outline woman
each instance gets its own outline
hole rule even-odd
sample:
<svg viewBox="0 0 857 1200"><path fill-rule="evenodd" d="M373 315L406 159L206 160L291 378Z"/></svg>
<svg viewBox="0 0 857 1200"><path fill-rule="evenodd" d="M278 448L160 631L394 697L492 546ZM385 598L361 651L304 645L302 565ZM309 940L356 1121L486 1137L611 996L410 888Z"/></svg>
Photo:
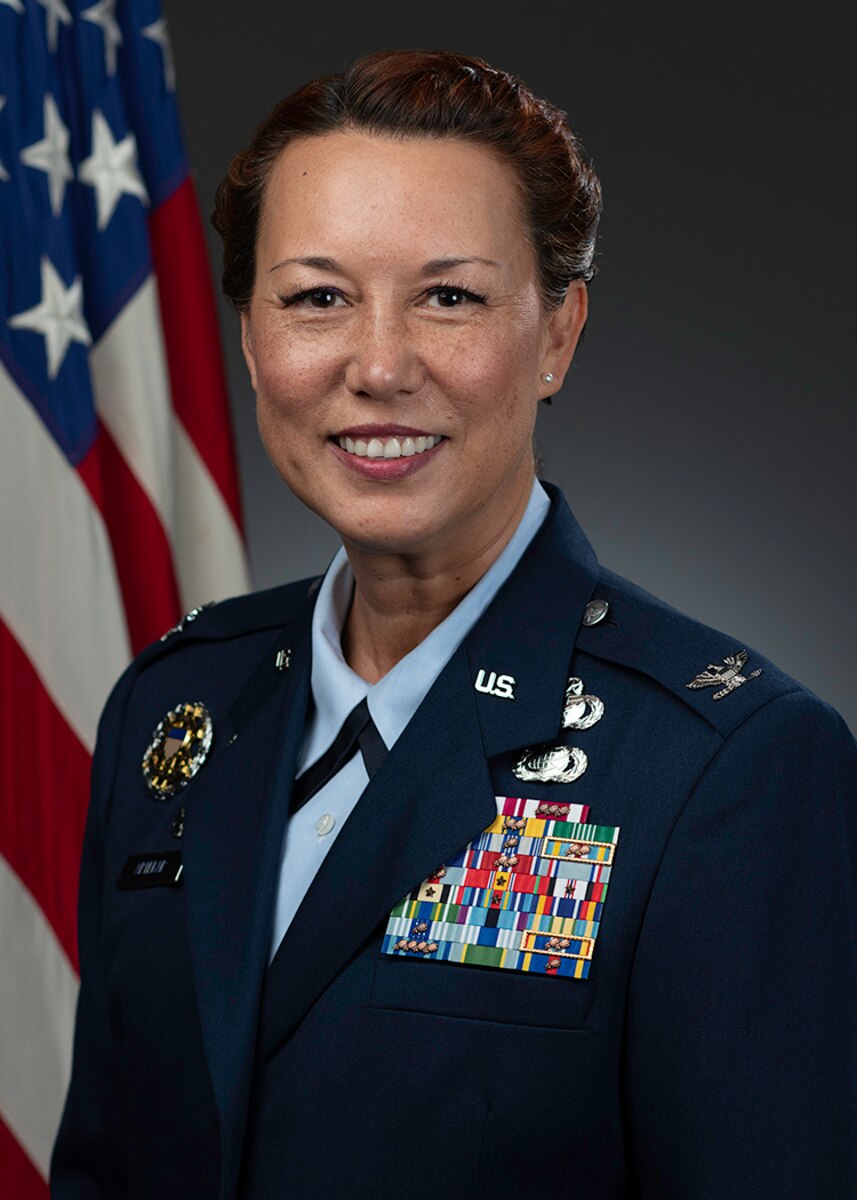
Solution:
<svg viewBox="0 0 857 1200"><path fill-rule="evenodd" d="M287 485L341 534L344 547L324 577L195 612L178 631L144 653L118 683L102 722L81 885L82 984L73 1079L54 1158L54 1196L428 1197L728 1198L854 1197L855 745L838 716L753 651L682 616L601 568L558 491L535 481L532 438L537 403L560 389L585 323L600 199L598 182L561 114L507 75L459 54L395 53L372 56L301 90L270 113L221 186L214 221L225 243L224 288L237 308L264 444Z"/></svg>

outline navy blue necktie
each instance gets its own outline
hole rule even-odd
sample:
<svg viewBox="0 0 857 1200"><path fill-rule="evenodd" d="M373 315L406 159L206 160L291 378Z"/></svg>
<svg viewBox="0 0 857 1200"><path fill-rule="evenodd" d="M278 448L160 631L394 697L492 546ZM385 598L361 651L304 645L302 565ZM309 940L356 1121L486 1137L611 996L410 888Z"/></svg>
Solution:
<svg viewBox="0 0 857 1200"><path fill-rule="evenodd" d="M329 749L306 771L294 783L290 800L289 810L292 815L312 798L330 779L334 777L351 758L358 748L362 754L367 773L371 779L380 767L388 752L369 711L367 699L365 697L349 714Z"/></svg>

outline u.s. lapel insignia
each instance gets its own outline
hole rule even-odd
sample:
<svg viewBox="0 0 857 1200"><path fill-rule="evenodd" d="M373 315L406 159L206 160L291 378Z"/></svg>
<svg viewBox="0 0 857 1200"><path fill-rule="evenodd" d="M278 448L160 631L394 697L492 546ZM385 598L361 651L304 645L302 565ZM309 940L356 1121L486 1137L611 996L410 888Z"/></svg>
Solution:
<svg viewBox="0 0 857 1200"><path fill-rule="evenodd" d="M213 739L213 724L209 712L201 702L185 702L169 711L154 731L151 742L143 755L142 768L144 778L155 799L166 800L178 793L196 774L208 755Z"/></svg>
<svg viewBox="0 0 857 1200"><path fill-rule="evenodd" d="M396 906L390 916L382 944L382 953L582 979L588 976L617 845L619 828L588 824L589 806L496 796L497 817L488 829Z"/></svg>
<svg viewBox="0 0 857 1200"><path fill-rule="evenodd" d="M482 667L478 672L473 685L477 691L499 698L514 700L514 689L516 681L513 676L506 674L498 674L494 671L487 671Z"/></svg>
<svg viewBox="0 0 857 1200"><path fill-rule="evenodd" d="M762 675L761 667L744 676L741 672L748 658L748 651L744 649L734 655L726 656L722 665L709 664L708 668L685 685L689 689L695 690L711 687L721 687L713 696L713 700L720 700L750 680Z"/></svg>

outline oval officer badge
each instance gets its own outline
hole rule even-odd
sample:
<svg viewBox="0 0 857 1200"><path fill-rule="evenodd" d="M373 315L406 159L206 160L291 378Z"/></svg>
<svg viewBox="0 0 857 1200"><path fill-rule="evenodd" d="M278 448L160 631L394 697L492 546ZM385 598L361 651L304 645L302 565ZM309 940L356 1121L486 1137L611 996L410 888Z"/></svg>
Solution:
<svg viewBox="0 0 857 1200"><path fill-rule="evenodd" d="M516 778L523 781L570 783L574 781L584 773L588 765L588 758L583 751L575 747L557 746L553 747L539 747L526 750L512 765L512 771Z"/></svg>
<svg viewBox="0 0 857 1200"><path fill-rule="evenodd" d="M145 752L141 763L144 778L155 799L166 800L178 793L196 774L208 755L213 739L213 724L209 712L201 702L186 702L169 711L154 731L151 743Z"/></svg>

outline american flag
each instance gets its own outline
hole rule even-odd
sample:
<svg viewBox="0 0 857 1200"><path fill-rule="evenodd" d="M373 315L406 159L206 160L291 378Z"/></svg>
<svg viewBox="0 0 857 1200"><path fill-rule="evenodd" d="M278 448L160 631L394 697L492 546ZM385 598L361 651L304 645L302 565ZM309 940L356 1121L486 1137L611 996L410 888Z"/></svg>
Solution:
<svg viewBox="0 0 857 1200"><path fill-rule="evenodd" d="M173 59L159 0L0 0L0 717L0 1196L44 1197L50 1152L67 1084L77 986L76 909L77 875L97 719L111 686L134 652L167 630L188 607L247 589L238 493L208 261L177 119Z"/></svg>

